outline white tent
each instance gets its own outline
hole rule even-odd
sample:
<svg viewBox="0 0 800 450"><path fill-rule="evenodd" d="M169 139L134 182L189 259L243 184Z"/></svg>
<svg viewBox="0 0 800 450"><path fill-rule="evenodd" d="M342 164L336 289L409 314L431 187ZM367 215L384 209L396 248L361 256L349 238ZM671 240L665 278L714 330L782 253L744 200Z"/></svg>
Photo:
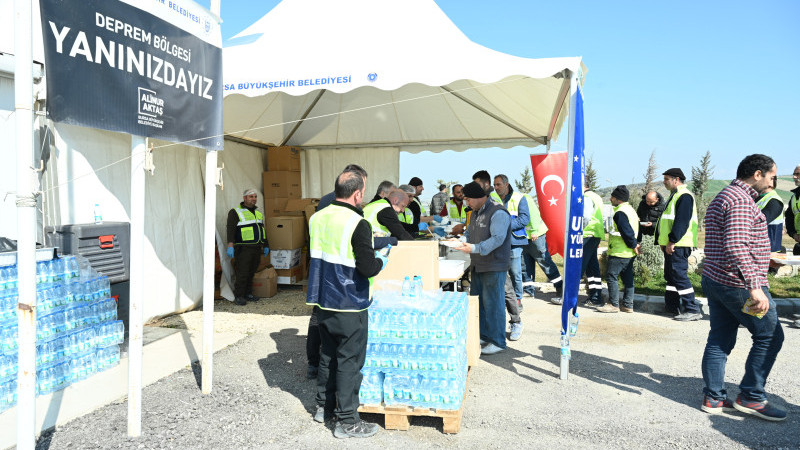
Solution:
<svg viewBox="0 0 800 450"><path fill-rule="evenodd" d="M380 1L356 0L329 2L314 0L286 0L234 38L224 50L225 110L225 132L229 140L276 145L295 145L305 148L303 163L303 195L315 197L330 191L335 175L349 162L363 163L371 175L369 184L398 179L399 151L415 152L540 145L556 140L568 111L569 73L583 73L581 58L527 59L499 53L470 41L431 0Z"/></svg>
<svg viewBox="0 0 800 450"><path fill-rule="evenodd" d="M286 0L241 34L240 44L224 49L225 117L226 144L218 159L224 166L225 189L217 192L216 230L224 237L227 209L241 201L242 189L261 186L261 173L266 167L262 144L290 144L304 147L304 195L315 196L329 192L336 174L349 162L361 163L369 170L371 190L383 179L398 180L399 152L489 147L536 146L556 139L568 108L569 78L562 75L565 71L580 72L580 58L526 59L498 53L469 41L431 0L414 0L389 2ZM155 141L155 175L147 179L145 223L145 319L193 307L203 299L202 246L204 150ZM52 123L39 116L36 159L43 159L41 217L45 225L93 222L93 205L100 202L105 221L130 221L130 144L128 135ZM13 143L13 82L6 70L13 47L12 14L0 16L0 138ZM2 203L3 235L14 238L16 218L12 195ZM2 191L14 191L16 173L0 171ZM295 86L269 90L269 82L293 81ZM261 89L237 89L239 83L261 83ZM40 33L38 8L34 8L34 37ZM34 58L41 61L41 40L34 41ZM0 0L0 11L10 11L11 0ZM310 85L331 77L334 83ZM308 86L299 86L298 80L311 80Z"/></svg>

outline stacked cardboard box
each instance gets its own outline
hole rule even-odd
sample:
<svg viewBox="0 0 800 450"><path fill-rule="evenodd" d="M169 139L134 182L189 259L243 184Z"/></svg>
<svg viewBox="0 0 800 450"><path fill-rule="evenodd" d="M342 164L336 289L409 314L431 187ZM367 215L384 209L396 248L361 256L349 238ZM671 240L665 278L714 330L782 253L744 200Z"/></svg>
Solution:
<svg viewBox="0 0 800 450"><path fill-rule="evenodd" d="M266 218L284 215L287 202L291 199L298 199L302 198L301 181L300 149L296 147L271 147L267 153L267 171L263 173L264 209Z"/></svg>
<svg viewBox="0 0 800 450"><path fill-rule="evenodd" d="M300 255L306 242L306 222L303 216L278 216L268 218L266 230L271 250L277 252L275 263L281 263L284 268L276 270L278 284L293 284L303 280L304 276L304 266L300 261Z"/></svg>

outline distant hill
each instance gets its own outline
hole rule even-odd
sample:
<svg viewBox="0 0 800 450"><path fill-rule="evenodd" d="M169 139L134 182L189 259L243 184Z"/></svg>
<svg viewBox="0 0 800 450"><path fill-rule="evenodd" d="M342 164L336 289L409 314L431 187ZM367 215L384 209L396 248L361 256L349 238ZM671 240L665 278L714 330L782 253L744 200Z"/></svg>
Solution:
<svg viewBox="0 0 800 450"><path fill-rule="evenodd" d="M786 203L791 195L790 190L794 189L794 183L791 175L778 176L777 192ZM730 180L722 180L716 179L709 181L709 187L703 198L712 199L724 188L730 183ZM642 195L641 191L644 187L644 183L638 183L636 184L630 184L626 186L631 194L630 202L634 207L638 205ZM610 201L610 194L616 186L600 188L596 192L606 201ZM669 193L660 180L656 184L656 191L662 194L665 200L669 197Z"/></svg>

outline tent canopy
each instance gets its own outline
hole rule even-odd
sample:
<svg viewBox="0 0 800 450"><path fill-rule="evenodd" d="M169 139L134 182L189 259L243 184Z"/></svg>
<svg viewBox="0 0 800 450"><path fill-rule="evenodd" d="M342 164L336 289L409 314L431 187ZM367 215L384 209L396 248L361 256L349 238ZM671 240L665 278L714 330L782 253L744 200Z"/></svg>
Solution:
<svg viewBox="0 0 800 450"><path fill-rule="evenodd" d="M387 147L407 152L455 150L492 147L537 146L556 140L568 108L569 77L564 74L584 72L580 58L527 59L497 52L470 41L432 0L383 1L359 0L324 2L313 0L286 0L234 38L224 50L225 110L225 134L235 138L275 145L294 145L309 149L370 149Z"/></svg>

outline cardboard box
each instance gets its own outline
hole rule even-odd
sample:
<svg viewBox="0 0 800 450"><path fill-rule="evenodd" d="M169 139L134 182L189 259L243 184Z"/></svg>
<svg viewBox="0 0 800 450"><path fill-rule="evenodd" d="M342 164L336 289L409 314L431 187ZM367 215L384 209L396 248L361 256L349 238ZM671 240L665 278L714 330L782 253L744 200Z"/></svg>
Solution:
<svg viewBox="0 0 800 450"><path fill-rule="evenodd" d="M305 233L306 223L303 217L293 216L276 216L267 219L266 232L270 248L277 250L292 250L304 247L306 232Z"/></svg>
<svg viewBox="0 0 800 450"><path fill-rule="evenodd" d="M301 176L299 172L285 171L268 171L263 173L263 177L264 198L276 198L299 199L302 197L301 182Z"/></svg>
<svg viewBox="0 0 800 450"><path fill-rule="evenodd" d="M271 250L269 255L272 266L278 269L288 269L301 264L301 248L290 250Z"/></svg>
<svg viewBox="0 0 800 450"><path fill-rule="evenodd" d="M288 200L287 198L264 198L264 217L267 218L279 216L284 215L284 209L286 204Z"/></svg>
<svg viewBox="0 0 800 450"><path fill-rule="evenodd" d="M275 296L277 293L277 274L274 268L270 266L254 275L252 282L252 292L254 296L262 298L267 298Z"/></svg>
<svg viewBox="0 0 800 450"><path fill-rule="evenodd" d="M307 205L304 211L305 218L307 223L310 223L310 219L312 215L316 212L316 206L318 205Z"/></svg>
<svg viewBox="0 0 800 450"><path fill-rule="evenodd" d="M373 289L378 290L402 291L402 280L407 276L412 277L419 274L423 281L423 290L438 290L440 286L439 273L439 244L435 241L400 241L398 245L391 249L386 267L374 278Z"/></svg>
<svg viewBox="0 0 800 450"><path fill-rule="evenodd" d="M319 199L313 198L302 198L300 199L289 199L284 209L287 212L298 212L302 214L308 206L312 206L316 209L316 205L319 203Z"/></svg>
<svg viewBox="0 0 800 450"><path fill-rule="evenodd" d="M294 284L304 279L303 275L303 271L302 267L298 265L290 269L280 269L276 270L277 276L277 284Z"/></svg>
<svg viewBox="0 0 800 450"><path fill-rule="evenodd" d="M271 171L288 171L301 172L301 160L300 162L301 150L299 147L284 146L282 147L270 147L267 153L267 168Z"/></svg>

